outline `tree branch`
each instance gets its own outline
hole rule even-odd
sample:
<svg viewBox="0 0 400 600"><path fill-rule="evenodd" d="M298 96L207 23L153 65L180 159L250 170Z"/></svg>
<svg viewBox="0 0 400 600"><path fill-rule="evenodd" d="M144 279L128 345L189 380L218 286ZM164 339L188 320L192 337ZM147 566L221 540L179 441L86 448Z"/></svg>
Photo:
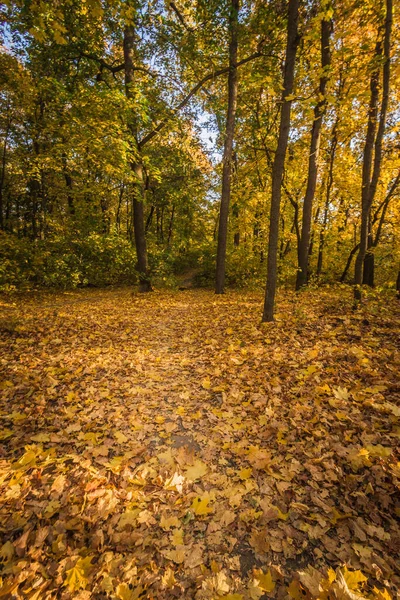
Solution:
<svg viewBox="0 0 400 600"><path fill-rule="evenodd" d="M93 54L89 53L81 52L79 57L86 58L92 60L100 65L100 70L107 70L114 75L119 72L123 71L126 68L124 63L117 65L111 65L107 63L104 59L100 58ZM143 72L154 77L157 76L145 67L137 66L133 66L133 71Z"/></svg>
<svg viewBox="0 0 400 600"><path fill-rule="evenodd" d="M117 65L113 66L114 65L109 65L104 59L100 58L95 55L90 53L80 52L80 56L96 62L100 65L101 69L105 69L109 71L114 74L123 70L124 70L125 66L124 64Z"/></svg>
<svg viewBox="0 0 400 600"><path fill-rule="evenodd" d="M394 194L398 185L400 182L400 172L399 172L383 202L381 204L376 211L374 215L373 224L378 220L378 216L381 209L382 211L379 221L375 237L372 243L372 247L376 247L379 241L380 237L387 210L390 200Z"/></svg>
<svg viewBox="0 0 400 600"><path fill-rule="evenodd" d="M187 25L184 18L182 14L177 7L175 3L176 2L170 1L169 5L175 13L178 19L185 29L190 32L193 32L195 29Z"/></svg>
<svg viewBox="0 0 400 600"><path fill-rule="evenodd" d="M201 79L183 99L172 111L172 115L178 112L188 104L190 100L208 81L212 80L221 75L228 73L230 67L224 67L207 75ZM150 132L139 141L138 146L141 148L157 135L158 132L166 126L168 120L164 119ZM237 63L237 67L241 66L263 55L259 50L251 55L243 59Z"/></svg>

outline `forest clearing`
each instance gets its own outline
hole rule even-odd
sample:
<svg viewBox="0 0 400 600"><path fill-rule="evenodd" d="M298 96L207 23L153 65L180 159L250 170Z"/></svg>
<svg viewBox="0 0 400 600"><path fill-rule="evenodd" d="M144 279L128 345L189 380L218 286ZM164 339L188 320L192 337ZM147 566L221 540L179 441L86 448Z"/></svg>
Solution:
<svg viewBox="0 0 400 600"><path fill-rule="evenodd" d="M391 293L384 298L372 291L359 311L352 310L352 289L344 286L300 293L286 292L279 296L276 322L260 324L261 293L232 292L222 296L199 290L133 295L130 289L81 291L2 296L0 366L5 375L1 391L0 529L4 544L0 547L2 598L129 599L145 598L248 599L275 598L390 599L399 588L399 459L398 452L400 397L400 305Z"/></svg>

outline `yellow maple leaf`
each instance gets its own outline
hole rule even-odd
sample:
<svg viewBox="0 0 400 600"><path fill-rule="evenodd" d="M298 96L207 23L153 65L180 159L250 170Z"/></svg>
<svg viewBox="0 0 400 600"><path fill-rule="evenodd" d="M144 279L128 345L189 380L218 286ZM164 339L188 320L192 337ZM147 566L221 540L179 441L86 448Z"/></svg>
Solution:
<svg viewBox="0 0 400 600"><path fill-rule="evenodd" d="M349 571L345 565L342 572L347 585L350 589L354 591L358 591L360 584L367 581L367 577L359 570L353 571Z"/></svg>
<svg viewBox="0 0 400 600"><path fill-rule="evenodd" d="M176 579L175 578L174 573L171 568L167 568L164 574L161 579L163 589L169 589L173 588L176 583Z"/></svg>
<svg viewBox="0 0 400 600"><path fill-rule="evenodd" d="M68 586L69 590L73 592L77 591L82 588L85 589L88 583L88 579L87 576L92 566L91 563L92 557L87 557L85 558L80 558L77 562L74 567L66 571L66 577L64 582L64 586Z"/></svg>
<svg viewBox="0 0 400 600"><path fill-rule="evenodd" d="M120 583L117 587L115 591L116 597L120 600L136 600L141 597L141 594L143 594L145 588L141 585L131 589L128 584L124 583Z"/></svg>
<svg viewBox="0 0 400 600"><path fill-rule="evenodd" d="M192 465L186 468L186 473L185 473L187 480L193 482L201 478L207 473L208 469L207 465L200 460L196 460Z"/></svg>
<svg viewBox="0 0 400 600"><path fill-rule="evenodd" d="M3 441L7 439L13 435L13 431L9 429L5 429L0 432L0 441Z"/></svg>
<svg viewBox="0 0 400 600"><path fill-rule="evenodd" d="M140 509L136 509L132 510L128 510L123 513L120 518L118 524L118 530L122 530L127 526L129 525L134 526L137 520L137 518L140 512Z"/></svg>
<svg viewBox="0 0 400 600"><path fill-rule="evenodd" d="M168 531L169 530L173 527L179 527L180 523L179 519L175 516L166 517L162 514L160 521L160 525L163 529Z"/></svg>
<svg viewBox="0 0 400 600"><path fill-rule="evenodd" d="M183 545L183 537L184 533L182 529L174 529L171 534L171 543L175 546L179 546Z"/></svg>
<svg viewBox="0 0 400 600"><path fill-rule="evenodd" d="M209 514L213 512L213 508L212 508L208 506L210 499L207 495L202 497L196 497L193 501L191 507L196 515L200 516Z"/></svg>
<svg viewBox="0 0 400 600"><path fill-rule="evenodd" d="M250 466L249 468L242 468L238 473L238 477L242 480L246 480L250 478L252 474L253 470Z"/></svg>
<svg viewBox="0 0 400 600"><path fill-rule="evenodd" d="M386 588L382 590L379 589L374 586L373 590L374 596L377 600L392 600L392 599Z"/></svg>
<svg viewBox="0 0 400 600"><path fill-rule="evenodd" d="M180 564L184 561L185 557L185 552L181 549L176 548L178 549L173 550L169 550L165 552L164 551L164 556L168 559L178 564Z"/></svg>
<svg viewBox="0 0 400 600"><path fill-rule="evenodd" d="M39 453L36 448L32 447L27 447L27 451L21 456L19 460L11 465L11 469L13 470L28 469L35 466L37 458Z"/></svg>
<svg viewBox="0 0 400 600"><path fill-rule="evenodd" d="M38 434L34 435L29 438L33 441L44 443L50 441L50 434L40 433Z"/></svg>
<svg viewBox="0 0 400 600"><path fill-rule="evenodd" d="M264 592L271 593L275 588L275 583L272 578L270 570L265 574L261 569L255 572L254 584L261 588Z"/></svg>
<svg viewBox="0 0 400 600"><path fill-rule="evenodd" d="M202 385L203 389L209 390L211 387L211 382L209 378L205 378L204 380L203 378Z"/></svg>
<svg viewBox="0 0 400 600"><path fill-rule="evenodd" d="M121 444L125 443L128 439L126 435L123 433L119 431L114 432L114 436L117 442Z"/></svg>
<svg viewBox="0 0 400 600"><path fill-rule="evenodd" d="M4 564L10 561L14 555L15 551L14 546L10 541L6 541L2 546L0 550L0 557L1 561L0 562Z"/></svg>
<svg viewBox="0 0 400 600"><path fill-rule="evenodd" d="M295 579L293 579L287 589L289 596L295 600L299 600L303 598L302 592L299 581Z"/></svg>

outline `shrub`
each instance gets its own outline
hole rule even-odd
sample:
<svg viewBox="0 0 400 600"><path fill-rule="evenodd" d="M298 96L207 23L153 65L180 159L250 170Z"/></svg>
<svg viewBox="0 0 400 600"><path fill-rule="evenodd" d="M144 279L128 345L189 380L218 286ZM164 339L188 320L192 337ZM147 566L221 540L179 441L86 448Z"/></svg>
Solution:
<svg viewBox="0 0 400 600"><path fill-rule="evenodd" d="M126 283L130 284L137 282L137 274L135 270L136 254L130 243L123 238L113 235L90 234L86 239L80 239L76 236L67 238L59 237L42 241L32 241L9 234L2 233L0 237L0 289L5 290L30 287L34 285L47 287L68 289L86 285L101 286Z"/></svg>

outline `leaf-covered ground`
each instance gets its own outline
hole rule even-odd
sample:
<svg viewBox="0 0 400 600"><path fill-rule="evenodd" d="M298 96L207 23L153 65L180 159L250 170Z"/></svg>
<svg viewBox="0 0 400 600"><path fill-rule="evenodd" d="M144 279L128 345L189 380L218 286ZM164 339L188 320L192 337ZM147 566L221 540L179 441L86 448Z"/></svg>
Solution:
<svg viewBox="0 0 400 600"><path fill-rule="evenodd" d="M2 374L0 413L0 566L1 598L53 599L152 598L241 599L278 598L390 598L400 588L399 465L397 452L400 408L399 305L395 298L370 299L358 313L351 310L350 289L282 295L276 324L260 325L261 295L230 293L221 298L204 291L134 295L128 290L2 297L0 361Z"/></svg>

